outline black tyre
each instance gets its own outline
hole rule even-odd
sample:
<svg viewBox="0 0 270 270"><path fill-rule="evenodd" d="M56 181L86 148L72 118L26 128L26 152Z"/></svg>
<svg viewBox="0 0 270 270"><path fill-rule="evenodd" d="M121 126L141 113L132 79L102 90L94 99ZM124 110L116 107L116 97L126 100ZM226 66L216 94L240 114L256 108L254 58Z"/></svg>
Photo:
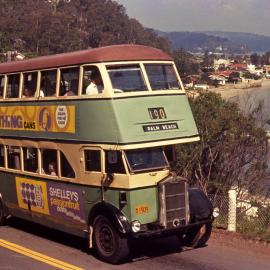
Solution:
<svg viewBox="0 0 270 270"><path fill-rule="evenodd" d="M106 217L100 215L95 218L94 223L93 230L94 228L93 234L94 246L97 253L100 258L105 261L111 263L115 264L119 263L123 261L128 257L129 253L128 239L117 232L115 228L111 223Z"/></svg>
<svg viewBox="0 0 270 270"><path fill-rule="evenodd" d="M0 225L4 225L6 220L6 214L5 216L4 206L1 200L0 201Z"/></svg>
<svg viewBox="0 0 270 270"><path fill-rule="evenodd" d="M195 248L197 248L205 246L210 237L212 230L212 223L206 223L201 226L197 226L189 229L184 235L181 235L180 240L183 245Z"/></svg>

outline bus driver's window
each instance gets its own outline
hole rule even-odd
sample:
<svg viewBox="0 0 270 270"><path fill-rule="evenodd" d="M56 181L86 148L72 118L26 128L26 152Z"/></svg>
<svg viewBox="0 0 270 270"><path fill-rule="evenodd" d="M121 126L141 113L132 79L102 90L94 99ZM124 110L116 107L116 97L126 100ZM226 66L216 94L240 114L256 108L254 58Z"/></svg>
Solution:
<svg viewBox="0 0 270 270"><path fill-rule="evenodd" d="M105 165L106 173L115 173L124 174L125 172L124 164L123 163L122 156L120 151L105 151Z"/></svg>

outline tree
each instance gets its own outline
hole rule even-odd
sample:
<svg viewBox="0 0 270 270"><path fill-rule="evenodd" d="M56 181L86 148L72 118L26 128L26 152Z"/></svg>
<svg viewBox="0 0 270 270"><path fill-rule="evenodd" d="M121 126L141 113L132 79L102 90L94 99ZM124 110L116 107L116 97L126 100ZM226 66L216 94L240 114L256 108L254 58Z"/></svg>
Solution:
<svg viewBox="0 0 270 270"><path fill-rule="evenodd" d="M169 42L164 38L158 36L153 30L144 28L138 21L129 18L123 6L112 0L9 0L1 0L0 19L0 33L4 33L5 41L0 37L0 42L11 50L18 50L23 52L28 55L44 55L97 47L115 44L126 43L132 43L153 46L169 52L170 48Z"/></svg>
<svg viewBox="0 0 270 270"><path fill-rule="evenodd" d="M190 99L192 109L201 137L200 142L190 145L180 145L177 150L178 158L175 168L180 174L188 178L191 184L199 186L206 192L217 193L224 193L232 186L237 186L240 192L246 189L252 192L260 192L264 187L264 180L269 179L269 173L267 169L267 141L265 132L263 129L256 127L256 122L252 116L244 116L239 110L237 105L224 100L217 94L210 92L202 92L198 97Z"/></svg>
<svg viewBox="0 0 270 270"><path fill-rule="evenodd" d="M189 75L196 74L199 72L199 64L195 62L194 57L189 53L182 49L178 49L180 50L175 50L172 55L174 59L176 66L180 73L180 75L185 76Z"/></svg>

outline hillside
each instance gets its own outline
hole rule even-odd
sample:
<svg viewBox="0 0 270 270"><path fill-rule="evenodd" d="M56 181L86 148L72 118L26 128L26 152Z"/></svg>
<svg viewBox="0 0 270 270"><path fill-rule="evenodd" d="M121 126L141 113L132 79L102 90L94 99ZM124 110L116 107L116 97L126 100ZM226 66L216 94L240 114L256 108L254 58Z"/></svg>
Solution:
<svg viewBox="0 0 270 270"><path fill-rule="evenodd" d="M115 44L126 43L132 43L153 46L168 51L170 50L169 42L163 38L157 35L154 31L144 28L141 23L134 19L129 18L124 7L116 2L111 0L74 0L70 1L64 0L51 1L47 0L1 0L0 19L0 54L10 50L16 50L28 56L44 55L97 47Z"/></svg>
<svg viewBox="0 0 270 270"><path fill-rule="evenodd" d="M270 37L266 36L248 33L228 32L211 31L199 32L165 32L157 31L158 34L169 39L174 49L182 48L189 51L194 52L200 52L208 50L218 52L236 53L259 52L263 52L270 51Z"/></svg>
<svg viewBox="0 0 270 270"><path fill-rule="evenodd" d="M232 32L213 31L210 31L206 32L201 32L203 33L214 36L228 39L229 40L236 43L240 43L244 44L248 47L250 51L257 52L265 52L270 51L270 38L269 36L254 34L250 33Z"/></svg>

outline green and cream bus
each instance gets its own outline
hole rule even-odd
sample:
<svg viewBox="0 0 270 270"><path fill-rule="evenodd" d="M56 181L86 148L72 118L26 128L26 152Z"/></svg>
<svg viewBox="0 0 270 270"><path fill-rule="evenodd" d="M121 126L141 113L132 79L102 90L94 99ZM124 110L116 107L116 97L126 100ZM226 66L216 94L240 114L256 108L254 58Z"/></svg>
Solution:
<svg viewBox="0 0 270 270"><path fill-rule="evenodd" d="M197 246L205 244L211 234L212 214L212 207L207 198L200 191L188 188L186 180L176 175L170 168L174 145L199 141L199 136L185 92L172 58L160 50L140 45L116 45L111 46L0 64L0 222L3 223L10 215L21 218L88 239L90 247L94 247L101 258L106 261L116 263L126 258L129 252L130 239L143 237L167 235L176 235L185 243ZM90 90L94 83L95 91Z"/></svg>

